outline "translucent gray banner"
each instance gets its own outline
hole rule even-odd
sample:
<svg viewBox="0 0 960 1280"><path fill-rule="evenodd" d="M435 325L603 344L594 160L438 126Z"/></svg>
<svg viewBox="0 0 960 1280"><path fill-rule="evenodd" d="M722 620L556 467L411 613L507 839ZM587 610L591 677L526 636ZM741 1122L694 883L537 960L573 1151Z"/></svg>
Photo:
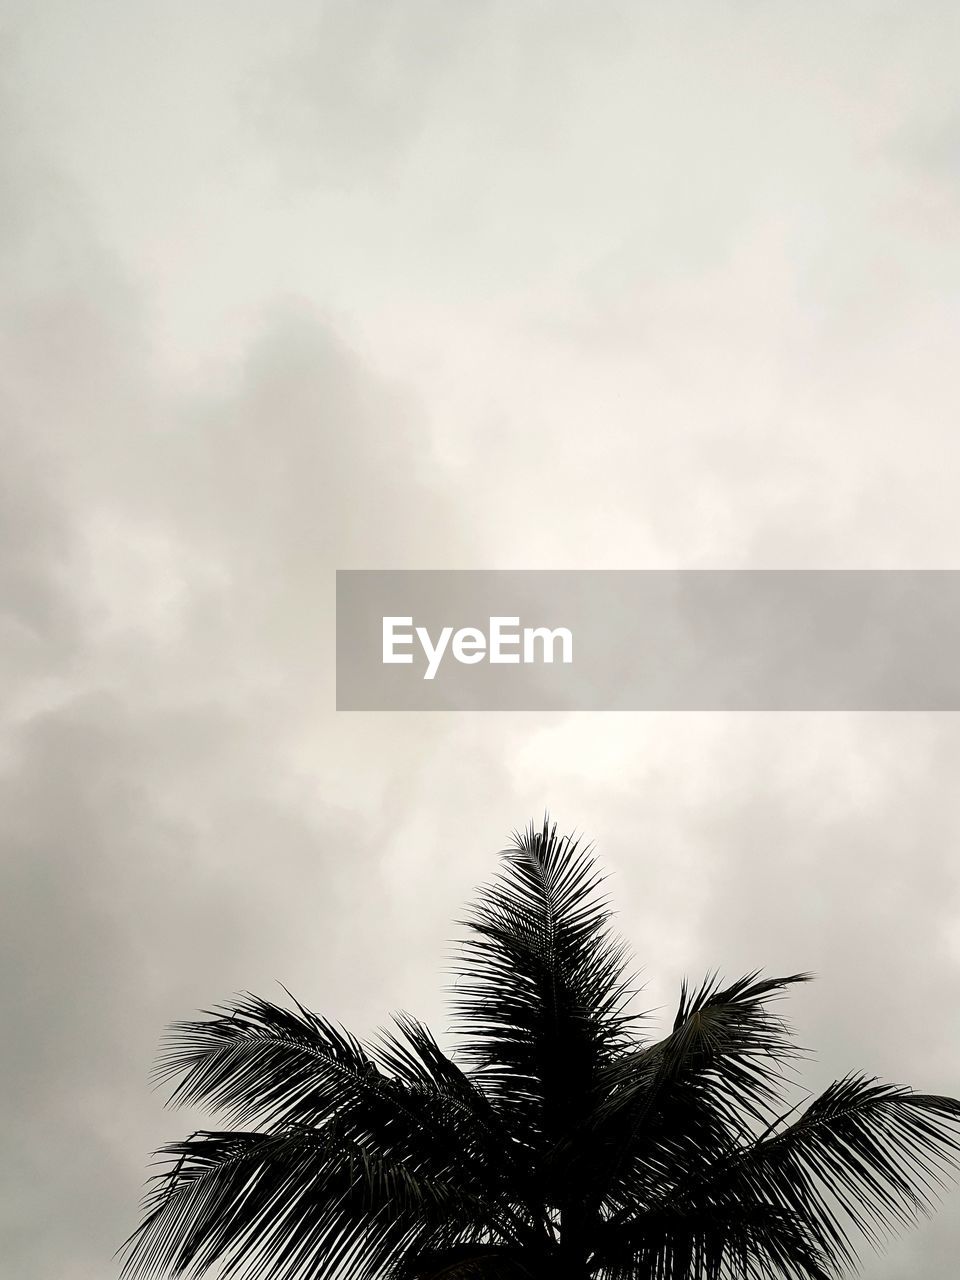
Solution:
<svg viewBox="0 0 960 1280"><path fill-rule="evenodd" d="M339 710L562 710L960 710L960 571L348 571L337 572L337 706Z"/></svg>

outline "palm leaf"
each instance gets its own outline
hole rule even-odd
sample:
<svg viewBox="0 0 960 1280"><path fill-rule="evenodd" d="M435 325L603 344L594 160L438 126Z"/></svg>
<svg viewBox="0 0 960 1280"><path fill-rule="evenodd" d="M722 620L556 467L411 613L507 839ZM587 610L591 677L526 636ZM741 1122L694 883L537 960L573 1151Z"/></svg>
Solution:
<svg viewBox="0 0 960 1280"><path fill-rule="evenodd" d="M600 1066L610 1061L629 1042L628 1029L634 1018L625 1011L634 985L624 966L626 948L609 931L610 910L599 890L603 880L588 849L571 837L560 837L546 820L539 831L532 826L503 853L503 868L498 878L482 892L474 912L464 923L471 932L463 942L454 999L464 1061L479 1073L486 1091L509 1111L517 1138L534 1146L557 1136L580 1103Z"/></svg>
<svg viewBox="0 0 960 1280"><path fill-rule="evenodd" d="M776 1214L778 1220L793 1222L820 1260L817 1265L838 1276L858 1261L849 1228L877 1247L893 1228L907 1226L930 1207L960 1161L960 1104L952 1099L920 1094L853 1075L830 1086L796 1121L734 1148L677 1180L660 1200L645 1207L614 1215L601 1227L599 1255L610 1270L630 1271L664 1212L681 1215L693 1225L714 1211L734 1223L748 1210Z"/></svg>
<svg viewBox="0 0 960 1280"><path fill-rule="evenodd" d="M210 1011L205 1020L176 1022L167 1033L154 1077L161 1084L180 1078L169 1100L174 1106L206 1104L223 1114L229 1122L239 1125L295 1120L305 1123L322 1123L341 1108L345 1097L372 1099L381 1095L387 1084L370 1055L356 1038L298 1004L292 1010L247 993L238 997L232 1005Z"/></svg>
<svg viewBox="0 0 960 1280"><path fill-rule="evenodd" d="M410 1251L435 1250L463 1237L511 1231L502 1207L467 1189L452 1170L444 1178L406 1158L389 1155L331 1133L295 1126L273 1133L203 1132L163 1150L170 1162L146 1202L144 1221L127 1243L124 1274L130 1278L153 1275L197 1276L217 1264L225 1276L239 1269L252 1279L268 1272L273 1280L321 1269L333 1275L349 1264L352 1273L362 1278L398 1265Z"/></svg>

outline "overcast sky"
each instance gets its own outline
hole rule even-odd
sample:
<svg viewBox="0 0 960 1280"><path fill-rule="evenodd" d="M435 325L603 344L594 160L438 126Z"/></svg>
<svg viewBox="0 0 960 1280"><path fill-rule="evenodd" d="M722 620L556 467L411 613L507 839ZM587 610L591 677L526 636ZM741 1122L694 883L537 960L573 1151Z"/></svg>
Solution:
<svg viewBox="0 0 960 1280"><path fill-rule="evenodd" d="M443 971L452 922L513 828L544 811L596 838L648 986L644 1001L669 1015L683 974L812 968L822 976L792 1001L802 1041L817 1047L811 1085L859 1067L930 1091L960 1092L960 720L948 715L347 715L332 711L334 568L958 567L960 458L956 348L960 308L960 14L951 3L628 3L233 0L0 0L0 483L2 1127L0 1218L5 1271L19 1280L104 1280L117 1272L110 1255L133 1226L150 1150L190 1129L147 1084L163 1025L247 988L274 996L281 980L308 1004L365 1032L402 1006L444 1028ZM952 1278L960 1245L960 1190L935 1219L863 1269L871 1280Z"/></svg>

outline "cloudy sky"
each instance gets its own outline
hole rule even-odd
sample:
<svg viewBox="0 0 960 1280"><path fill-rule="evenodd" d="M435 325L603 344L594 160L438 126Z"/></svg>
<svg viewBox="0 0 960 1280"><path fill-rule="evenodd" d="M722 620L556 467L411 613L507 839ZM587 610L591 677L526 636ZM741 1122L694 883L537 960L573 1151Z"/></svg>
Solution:
<svg viewBox="0 0 960 1280"><path fill-rule="evenodd" d="M17 1280L103 1280L117 1273L111 1254L134 1224L149 1151L190 1128L147 1084L163 1025L247 988L274 995L280 980L317 1009L366 1032L402 1006L444 1026L443 970L452 921L514 827L545 810L596 838L648 984L644 1003L669 1011L683 974L812 968L821 978L792 1001L814 1086L856 1067L932 1091L960 1091L960 722L951 715L337 715L332 708L334 568L959 567L956 328L960 319L960 13L940 2L674 3L314 0L0 0L0 755L3 1159L0 1169L1 1252ZM952 1277L960 1241L960 1190L935 1219L863 1269L870 1280Z"/></svg>

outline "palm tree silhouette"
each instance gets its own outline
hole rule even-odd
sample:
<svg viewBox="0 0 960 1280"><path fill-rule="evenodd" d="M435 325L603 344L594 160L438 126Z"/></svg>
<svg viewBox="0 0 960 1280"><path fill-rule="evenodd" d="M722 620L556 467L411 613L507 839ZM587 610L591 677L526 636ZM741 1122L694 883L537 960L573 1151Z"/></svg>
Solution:
<svg viewBox="0 0 960 1280"><path fill-rule="evenodd" d="M145 1201L143 1222L126 1244L125 1274L135 1278L195 1275L424 1280L718 1280L723 1277L791 1277L826 1280L856 1266L855 1238L876 1243L929 1208L960 1157L960 1102L883 1084L859 1074L845 1077L801 1109L785 1106L800 1051L771 1003L807 975L765 979L756 972L724 987L715 977L682 992L672 1032L654 1043L642 1035L643 1018L627 1008L635 989L623 944L609 931L610 914L591 849L546 823L518 835L466 921L453 996L460 1050L450 1058L423 1025L404 1014L370 1046L292 1000L292 1009L247 994L206 1018L173 1026L158 1070L162 1080L175 1081L173 1104L206 1104L224 1115L229 1131L203 1131L163 1149L165 1163Z"/></svg>

